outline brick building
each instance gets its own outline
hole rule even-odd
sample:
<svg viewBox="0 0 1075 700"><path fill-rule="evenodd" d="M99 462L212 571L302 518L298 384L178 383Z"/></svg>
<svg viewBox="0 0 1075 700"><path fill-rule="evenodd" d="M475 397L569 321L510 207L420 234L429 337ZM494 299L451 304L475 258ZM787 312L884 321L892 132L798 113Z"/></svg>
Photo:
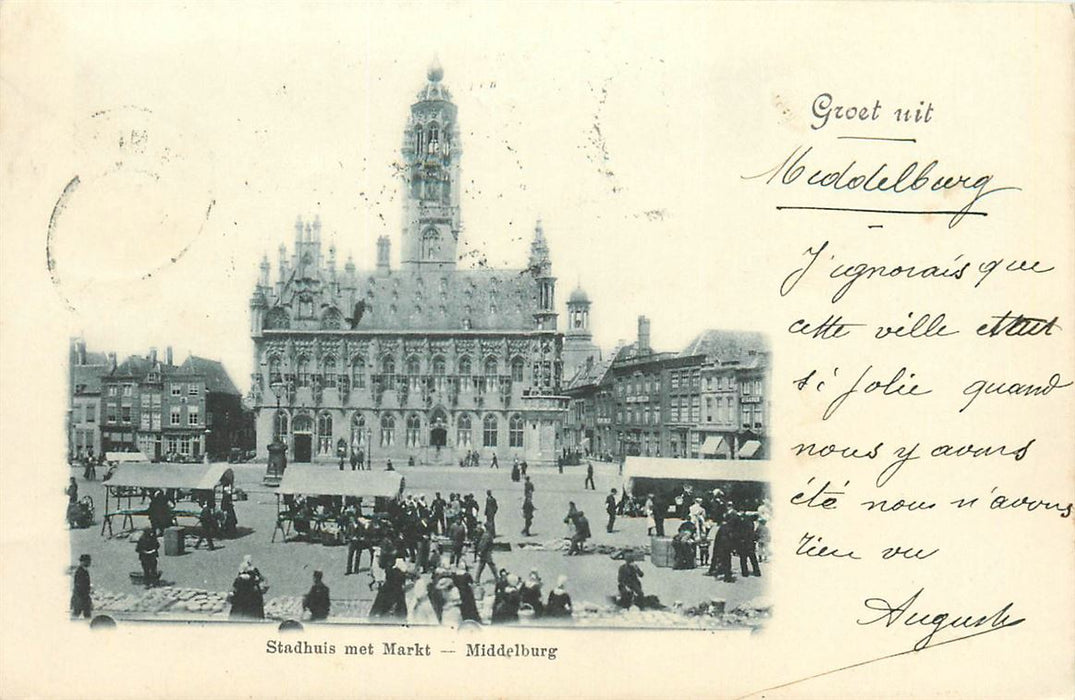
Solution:
<svg viewBox="0 0 1075 700"><path fill-rule="evenodd" d="M101 455L101 433L100 429L101 401L101 376L112 368L111 358L104 353L87 351L85 340L81 338L72 338L69 347L69 401L67 421L68 447L68 460L87 454Z"/></svg>
<svg viewBox="0 0 1075 700"><path fill-rule="evenodd" d="M160 359L154 347L147 356L131 356L102 375L101 425L103 449L107 451L139 451L151 460L197 461L203 459L207 451L210 459L219 460L226 459L232 447L238 447L244 421L240 393L219 362L191 356L179 366L173 363L172 351L169 347Z"/></svg>
<svg viewBox="0 0 1075 700"><path fill-rule="evenodd" d="M563 392L570 398L565 427L567 445L616 459L629 455L705 458L759 459L768 457L769 393L769 357L765 339L758 333L711 330L702 333L680 352L654 352L650 345L650 323L644 316L639 318L637 342L617 347L606 362L592 362L573 377Z"/></svg>

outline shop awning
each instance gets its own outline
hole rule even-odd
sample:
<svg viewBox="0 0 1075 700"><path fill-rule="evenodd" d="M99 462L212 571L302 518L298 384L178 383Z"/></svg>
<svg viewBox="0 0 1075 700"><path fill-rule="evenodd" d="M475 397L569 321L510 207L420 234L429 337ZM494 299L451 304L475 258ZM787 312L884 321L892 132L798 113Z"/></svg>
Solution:
<svg viewBox="0 0 1075 700"><path fill-rule="evenodd" d="M340 471L335 466L313 465L291 465L286 468L277 492L281 494L323 495L361 497L395 497L402 493L403 486L403 476L397 471Z"/></svg>
<svg viewBox="0 0 1075 700"><path fill-rule="evenodd" d="M106 452L105 457L106 461L116 463L149 462L148 458L139 450L134 452Z"/></svg>
<svg viewBox="0 0 1075 700"><path fill-rule="evenodd" d="M197 490L210 490L226 478L233 479L232 471L227 463L197 464L144 463L128 463L117 466L106 484L108 487L117 486L140 488L149 488Z"/></svg>
<svg viewBox="0 0 1075 700"><path fill-rule="evenodd" d="M742 446L739 451L739 458L746 459L754 458L761 446L760 441L754 440L747 440Z"/></svg>
<svg viewBox="0 0 1075 700"><path fill-rule="evenodd" d="M701 449L701 454L706 455L730 455L730 449L722 436L711 434L706 436Z"/></svg>
<svg viewBox="0 0 1075 700"><path fill-rule="evenodd" d="M630 456L626 458L623 474L626 483L635 478L686 480L757 481L768 481L766 463L757 461L685 459L636 457Z"/></svg>

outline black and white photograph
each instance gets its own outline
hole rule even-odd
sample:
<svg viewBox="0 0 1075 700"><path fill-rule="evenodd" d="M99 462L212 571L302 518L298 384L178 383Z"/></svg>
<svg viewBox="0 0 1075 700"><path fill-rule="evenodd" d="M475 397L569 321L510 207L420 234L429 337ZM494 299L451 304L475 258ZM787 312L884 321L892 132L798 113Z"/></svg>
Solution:
<svg viewBox="0 0 1075 700"><path fill-rule="evenodd" d="M247 294L212 293L214 312L250 318L230 336L202 342L197 324L162 324L167 337L143 352L127 354L132 338L89 332L70 340L68 519L73 567L72 616L149 619L310 621L423 625L506 624L755 630L772 614L763 572L770 560L772 503L768 487L771 351L758 331L702 327L680 347L658 348L662 318L638 314L631 338L603 347L596 327L627 291L628 278L603 275L607 301L589 294L581 283L608 259L576 257L572 269L557 264L557 239L541 220L508 222L513 234L468 240L467 211L497 209L502 193L478 189L465 156L469 140L489 144L467 122L472 96L454 97L448 72L436 56L413 70L412 89L376 108L396 117L400 150L368 175L381 200L372 201L337 166L320 175L341 206L359 212L338 221L303 212L270 228L280 247L244 262ZM359 130L344 128L309 158L318 163L364 150ZM482 241L496 238L512 266L502 266L482 251ZM545 117L538 104L521 101L512 111L523 122ZM249 193L250 205L273 211L278 204ZM84 554L92 559L92 591L85 591ZM525 157L505 139L499 156ZM360 255L374 234L375 257ZM489 71L457 77L466 86ZM663 306L639 294L641 309ZM363 101L358 88L340 100ZM259 175L284 184L292 176ZM350 142L341 154L327 144ZM127 315L121 301L108 312Z"/></svg>

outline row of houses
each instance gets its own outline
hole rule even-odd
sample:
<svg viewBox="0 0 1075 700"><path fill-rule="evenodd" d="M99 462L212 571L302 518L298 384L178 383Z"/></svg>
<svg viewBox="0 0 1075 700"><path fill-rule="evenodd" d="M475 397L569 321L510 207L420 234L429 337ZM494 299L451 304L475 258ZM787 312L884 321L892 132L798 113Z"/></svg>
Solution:
<svg viewBox="0 0 1075 700"><path fill-rule="evenodd" d="M616 459L629 455L730 459L767 459L769 454L770 386L770 353L764 336L753 332L705 330L679 352L656 352L650 346L650 321L639 316L637 341L619 346L604 360L592 359L564 388L570 404L564 427L565 443L574 449Z"/></svg>
<svg viewBox="0 0 1075 700"><path fill-rule="evenodd" d="M84 339L77 338L70 341L69 368L68 446L69 458L113 452L140 452L151 460L191 461L228 459L234 450L246 451L254 448L253 413L243 406L241 394L220 362L190 355L181 364L175 364L170 346L160 358L155 347L146 356L132 356L119 363L115 353L88 352Z"/></svg>

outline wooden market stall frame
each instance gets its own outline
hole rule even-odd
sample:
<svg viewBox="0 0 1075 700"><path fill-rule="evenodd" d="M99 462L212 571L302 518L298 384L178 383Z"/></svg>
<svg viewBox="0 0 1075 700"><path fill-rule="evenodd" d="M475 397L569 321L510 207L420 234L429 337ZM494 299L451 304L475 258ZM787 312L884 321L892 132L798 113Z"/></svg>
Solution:
<svg viewBox="0 0 1075 700"><path fill-rule="evenodd" d="M306 464L293 464L288 466L277 489L277 518L271 541L275 542L276 531L282 533L285 543L291 528L292 518L282 507L284 497L297 495L392 499L401 497L405 488L405 478L397 471L342 471L322 465Z"/></svg>
<svg viewBox="0 0 1075 700"><path fill-rule="evenodd" d="M105 507L102 521L101 536L108 528L109 536L113 536L112 518L122 515L121 532L134 528L133 517L137 515L148 515L148 507L132 507L132 500L137 497L144 498L146 491L156 489L172 489L188 491L215 491L217 487L234 483L234 472L228 463L193 464L169 463L128 462L118 465L105 483ZM201 511L172 511L175 517L198 517ZM111 501L115 501L115 510L110 509ZM122 506L126 498L126 507Z"/></svg>

